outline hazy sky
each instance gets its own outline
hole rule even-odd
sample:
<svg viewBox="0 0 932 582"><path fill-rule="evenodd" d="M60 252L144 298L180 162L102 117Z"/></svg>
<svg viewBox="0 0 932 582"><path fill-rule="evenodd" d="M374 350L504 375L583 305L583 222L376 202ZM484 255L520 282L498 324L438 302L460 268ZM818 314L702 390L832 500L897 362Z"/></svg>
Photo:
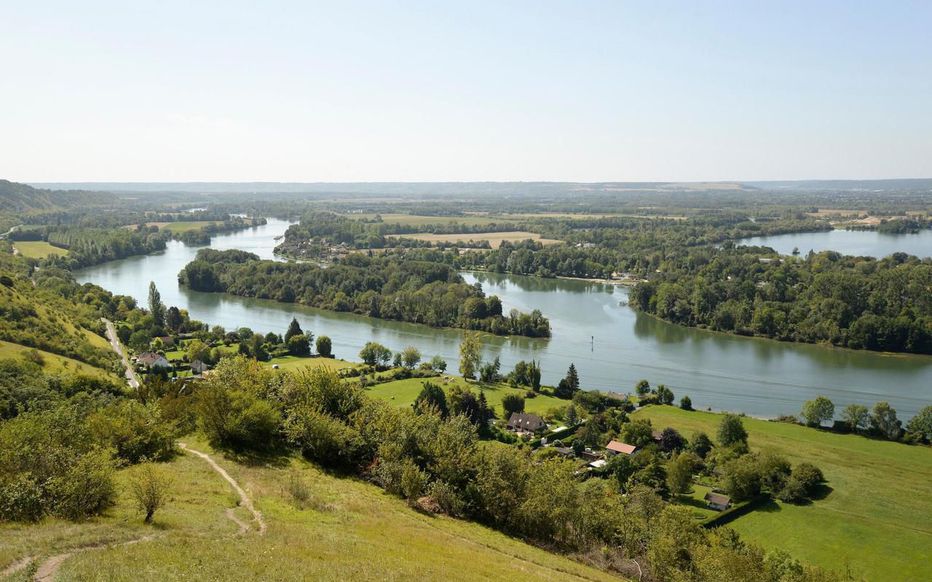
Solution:
<svg viewBox="0 0 932 582"><path fill-rule="evenodd" d="M361 2L115 1L0 1L0 177L23 181L106 181L681 180L932 177L932 2L757 2L567 1Z"/></svg>

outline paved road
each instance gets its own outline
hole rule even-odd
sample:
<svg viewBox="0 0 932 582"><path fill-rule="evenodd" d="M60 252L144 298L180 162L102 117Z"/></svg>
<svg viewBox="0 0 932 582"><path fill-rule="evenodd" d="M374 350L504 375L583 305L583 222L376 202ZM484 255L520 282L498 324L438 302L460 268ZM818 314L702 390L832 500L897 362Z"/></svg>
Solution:
<svg viewBox="0 0 932 582"><path fill-rule="evenodd" d="M106 334L114 351L121 357L125 372L125 375L130 386L135 389L139 389L140 382L132 365L117 335L114 324L106 318L102 318L106 326Z"/></svg>

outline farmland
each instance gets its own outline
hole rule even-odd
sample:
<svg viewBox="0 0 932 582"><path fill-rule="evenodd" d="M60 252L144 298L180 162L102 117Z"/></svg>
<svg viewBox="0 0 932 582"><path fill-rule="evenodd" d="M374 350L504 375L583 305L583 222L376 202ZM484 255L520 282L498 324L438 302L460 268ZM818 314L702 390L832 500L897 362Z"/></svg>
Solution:
<svg viewBox="0 0 932 582"><path fill-rule="evenodd" d="M69 252L66 250L52 245L44 241L17 241L14 245L15 250L21 255L27 258L36 259L42 259L51 256L66 256Z"/></svg>
<svg viewBox="0 0 932 582"><path fill-rule="evenodd" d="M400 238L412 239L437 243L448 243L477 242L487 241L492 248L498 248L504 242L518 242L531 239L545 245L561 243L557 240L542 238L539 234L525 231L506 231L504 232L474 233L456 234L432 234L428 233L418 234L408 234L396 235Z"/></svg>

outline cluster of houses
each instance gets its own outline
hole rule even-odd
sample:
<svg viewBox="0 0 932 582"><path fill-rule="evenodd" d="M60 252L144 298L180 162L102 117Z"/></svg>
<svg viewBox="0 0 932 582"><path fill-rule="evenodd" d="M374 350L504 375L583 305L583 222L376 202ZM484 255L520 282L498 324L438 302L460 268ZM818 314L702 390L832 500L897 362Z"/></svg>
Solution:
<svg viewBox="0 0 932 582"><path fill-rule="evenodd" d="M633 456L641 450L639 447L613 439L609 441L603 450L594 450L588 447L577 453L572 447L560 446L552 447L555 451L565 458L580 458L586 461L586 470L598 470L606 466L610 458L617 455ZM510 417L507 424L507 429L520 436L540 434L547 430L547 423L539 416L534 414L514 412ZM724 511L730 508L732 504L730 497L721 493L709 492L704 497L708 508L718 511ZM662 434L658 431L652 431L652 437L655 442L659 442ZM542 445L546 445L546 438L541 438Z"/></svg>
<svg viewBox="0 0 932 582"><path fill-rule="evenodd" d="M176 368L164 355L150 351L141 353L134 357L133 360L138 371L143 372L170 372ZM193 376L201 376L210 369L210 366L200 360L195 360L189 364Z"/></svg>

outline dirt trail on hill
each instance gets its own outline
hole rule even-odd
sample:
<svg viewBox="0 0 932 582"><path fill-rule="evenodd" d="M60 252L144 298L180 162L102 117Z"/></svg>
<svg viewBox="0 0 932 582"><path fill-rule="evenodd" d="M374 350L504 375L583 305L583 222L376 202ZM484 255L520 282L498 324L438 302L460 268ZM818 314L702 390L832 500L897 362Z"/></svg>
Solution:
<svg viewBox="0 0 932 582"><path fill-rule="evenodd" d="M70 551L52 556L43 561L39 566L33 579L37 582L44 582L53 580L62 564L69 558L75 554L88 551L115 548L129 546L138 543L150 541L158 537L157 535L153 534L116 544L97 544L76 548ZM27 558L13 565L17 566L21 564L15 572L30 564L35 558Z"/></svg>
<svg viewBox="0 0 932 582"><path fill-rule="evenodd" d="M228 482L240 497L241 503L253 516L254 520L258 525L258 533L263 536L266 531L267 526L261 513L255 507L252 501L247 494L237 482L211 457L207 454L190 448L184 443L179 443L180 447L184 450L202 458L219 474ZM239 525L241 525L238 519L230 513L226 515Z"/></svg>

